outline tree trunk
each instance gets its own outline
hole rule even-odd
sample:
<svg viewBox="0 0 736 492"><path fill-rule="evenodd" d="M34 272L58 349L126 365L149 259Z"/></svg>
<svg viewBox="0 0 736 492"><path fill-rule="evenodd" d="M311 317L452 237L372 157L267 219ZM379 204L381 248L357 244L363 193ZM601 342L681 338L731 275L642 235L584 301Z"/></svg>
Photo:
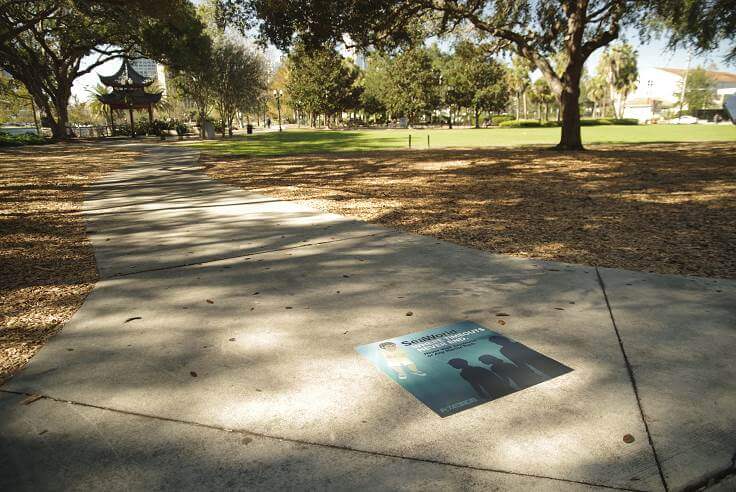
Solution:
<svg viewBox="0 0 736 492"><path fill-rule="evenodd" d="M475 128L478 129L479 127L479 118L480 112L477 106L474 109L474 114Z"/></svg>
<svg viewBox="0 0 736 492"><path fill-rule="evenodd" d="M524 119L528 119L528 115L527 98L526 93L525 91L522 95L523 101L523 107Z"/></svg>
<svg viewBox="0 0 736 492"><path fill-rule="evenodd" d="M33 116L34 121L34 125L36 129L38 136L42 136L42 130L39 124L38 118L37 116L35 104L33 98L34 97L30 97L31 108Z"/></svg>
<svg viewBox="0 0 736 492"><path fill-rule="evenodd" d="M131 138L135 138L136 136L134 127L134 123L133 110L129 108L130 131L131 129Z"/></svg>
<svg viewBox="0 0 736 492"><path fill-rule="evenodd" d="M518 120L520 119L520 115L521 97L519 93L517 93L516 110L516 120Z"/></svg>
<svg viewBox="0 0 736 492"><path fill-rule="evenodd" d="M559 150L584 150L582 143L581 134L579 104L579 77L576 83L568 83L564 85L560 99L562 108L562 117L561 138L559 143L555 148Z"/></svg>
<svg viewBox="0 0 736 492"><path fill-rule="evenodd" d="M68 123L68 110L66 106L58 107L62 105L54 104L56 115L53 114L47 106L46 113L47 117L50 123L53 139L64 139L68 136L66 127Z"/></svg>

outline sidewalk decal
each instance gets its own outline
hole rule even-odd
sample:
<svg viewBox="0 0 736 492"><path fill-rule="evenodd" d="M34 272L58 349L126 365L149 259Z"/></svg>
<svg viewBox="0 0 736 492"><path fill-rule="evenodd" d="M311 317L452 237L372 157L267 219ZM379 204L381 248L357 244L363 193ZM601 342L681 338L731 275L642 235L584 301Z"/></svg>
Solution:
<svg viewBox="0 0 736 492"><path fill-rule="evenodd" d="M440 416L445 417L518 391L572 371L572 369L501 334L487 329L475 322L466 321L427 330L356 347L357 351Z"/></svg>

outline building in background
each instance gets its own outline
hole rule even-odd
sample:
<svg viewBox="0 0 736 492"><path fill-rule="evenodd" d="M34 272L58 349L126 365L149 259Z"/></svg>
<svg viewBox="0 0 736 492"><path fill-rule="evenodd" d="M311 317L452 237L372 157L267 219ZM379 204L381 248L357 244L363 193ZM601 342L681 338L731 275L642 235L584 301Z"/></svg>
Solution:
<svg viewBox="0 0 736 492"><path fill-rule="evenodd" d="M678 105L679 94L682 89L682 81L686 73L685 69L662 67L648 67L640 69L638 82L636 91L629 95L625 104L624 113L624 118L635 118L643 122L664 118L662 114ZM723 104L726 95L736 94L736 73L706 70L706 76L715 82L715 104L720 108Z"/></svg>
<svg viewBox="0 0 736 492"><path fill-rule="evenodd" d="M165 66L151 59L141 57L141 58L130 59L130 64L136 72L148 78L155 80L163 94L165 98L167 94L167 82Z"/></svg>

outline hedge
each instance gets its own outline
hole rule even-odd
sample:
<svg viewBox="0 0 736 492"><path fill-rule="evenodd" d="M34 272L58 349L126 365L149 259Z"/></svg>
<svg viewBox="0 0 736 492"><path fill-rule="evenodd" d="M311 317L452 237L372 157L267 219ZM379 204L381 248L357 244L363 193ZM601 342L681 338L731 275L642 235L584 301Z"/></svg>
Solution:
<svg viewBox="0 0 736 492"><path fill-rule="evenodd" d="M538 120L511 120L505 121L499 124L500 127L518 128L528 128L551 127L555 127L560 125L555 121L541 122Z"/></svg>
<svg viewBox="0 0 736 492"><path fill-rule="evenodd" d="M19 135L11 135L0 131L0 147L5 147L29 145L36 145L49 143L49 140L41 136L32 133L28 133Z"/></svg>
<svg viewBox="0 0 736 492"><path fill-rule="evenodd" d="M587 118L585 119L581 119L581 126L622 125L638 125L639 121L637 119L629 118L618 119L616 118L605 118L591 119Z"/></svg>
<svg viewBox="0 0 736 492"><path fill-rule="evenodd" d="M538 120L510 120L502 122L498 125L502 127L521 128L557 127L561 125L556 121L541 122ZM580 126L595 126L618 125L636 125L639 123L637 119L625 118L626 119L604 118L595 119L588 118L584 119L581 119Z"/></svg>

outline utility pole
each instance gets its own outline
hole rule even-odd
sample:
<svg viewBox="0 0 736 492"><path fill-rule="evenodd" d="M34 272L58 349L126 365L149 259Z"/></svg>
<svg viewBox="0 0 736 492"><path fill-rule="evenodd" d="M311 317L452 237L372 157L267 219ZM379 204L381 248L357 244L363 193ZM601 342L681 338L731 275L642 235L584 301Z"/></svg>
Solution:
<svg viewBox="0 0 736 492"><path fill-rule="evenodd" d="M273 94L276 100L277 106L278 118L279 128L279 132L283 131L282 130L281 111L280 101L283 94L283 90L279 89L279 90L274 89Z"/></svg>

